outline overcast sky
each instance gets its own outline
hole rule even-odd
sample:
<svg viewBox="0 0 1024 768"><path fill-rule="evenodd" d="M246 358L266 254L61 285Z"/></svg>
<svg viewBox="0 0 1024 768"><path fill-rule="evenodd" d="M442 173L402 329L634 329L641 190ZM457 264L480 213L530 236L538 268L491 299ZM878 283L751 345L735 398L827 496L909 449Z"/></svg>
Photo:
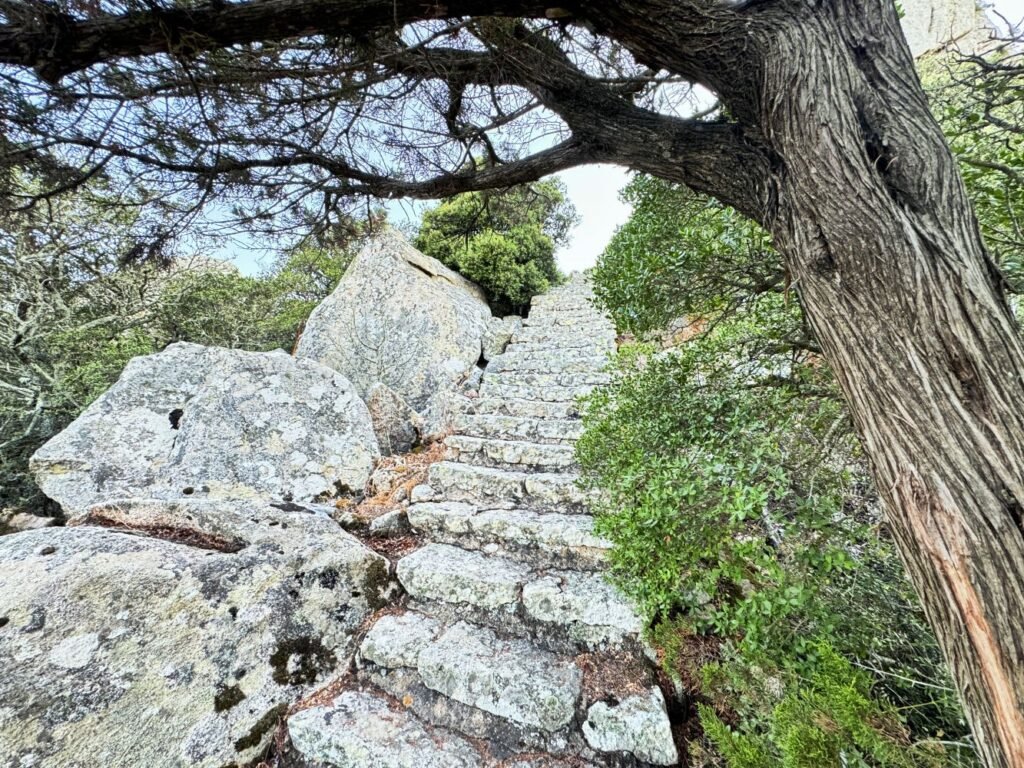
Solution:
<svg viewBox="0 0 1024 768"><path fill-rule="evenodd" d="M573 239L569 246L558 253L559 266L565 271L585 269L593 265L616 229L628 218L629 208L619 200L618 193L628 181L628 172L614 166L589 166L565 172L559 175L567 185L569 198L575 205L580 216L580 223L573 233ZM989 4L999 13L1015 24L1024 20L1024 0L995 0Z"/></svg>

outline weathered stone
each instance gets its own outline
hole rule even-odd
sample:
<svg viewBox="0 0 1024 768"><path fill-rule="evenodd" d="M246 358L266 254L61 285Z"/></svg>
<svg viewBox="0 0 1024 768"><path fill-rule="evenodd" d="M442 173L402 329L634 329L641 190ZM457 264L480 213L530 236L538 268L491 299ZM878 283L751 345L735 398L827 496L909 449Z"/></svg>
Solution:
<svg viewBox="0 0 1024 768"><path fill-rule="evenodd" d="M523 327L523 319L515 314L501 318L494 317L489 320L482 342L482 350L483 358L487 361L491 361L503 354L513 335Z"/></svg>
<svg viewBox="0 0 1024 768"><path fill-rule="evenodd" d="M408 712L392 706L383 698L359 691L344 691L329 704L299 711L287 719L293 747L307 760L337 768L476 768L483 765L483 758L467 741L454 734L427 727Z"/></svg>
<svg viewBox="0 0 1024 768"><path fill-rule="evenodd" d="M558 471L576 466L573 446L475 437L464 435L454 435L446 441L449 460L481 466L496 467L536 471Z"/></svg>
<svg viewBox="0 0 1024 768"><path fill-rule="evenodd" d="M0 538L0 659L6 661L0 683L0 751L6 764L79 768L122 765L217 768L254 761L269 741L277 722L292 702L348 664L357 627L381 602L387 583L387 562L321 515L251 502L137 501L100 505L86 519L109 526L81 525L28 532Z"/></svg>
<svg viewBox="0 0 1024 768"><path fill-rule="evenodd" d="M499 639L492 631L460 622L449 629L420 653L417 668L424 683L430 688L456 700L517 723L552 731L562 728L572 720L580 690L582 676L580 670L569 661L539 649L527 641Z"/></svg>
<svg viewBox="0 0 1024 768"><path fill-rule="evenodd" d="M409 532L410 527L406 511L403 509L396 509L385 513L373 519L370 523L368 529L371 535L382 537L395 537L403 535Z"/></svg>
<svg viewBox="0 0 1024 768"><path fill-rule="evenodd" d="M587 494L576 485L576 476L564 473L516 472L496 468L482 467L446 461L431 465L429 474L430 486L450 500L486 504L505 502L540 509L550 509L565 512L581 511L587 500Z"/></svg>
<svg viewBox="0 0 1024 768"><path fill-rule="evenodd" d="M612 544L593 533L593 521L589 516L542 513L520 509L479 511L474 505L456 502L413 504L408 511L409 521L416 528L429 534L433 539L471 549L482 549L494 543L503 551L523 553L519 559L543 565L554 563L570 564L578 568L594 568L603 563Z"/></svg>
<svg viewBox="0 0 1024 768"><path fill-rule="evenodd" d="M565 418L557 416L539 417L535 416L529 417L489 414L463 414L456 418L455 425L460 435L465 435L506 440L518 440L542 443L574 443L583 432L582 420Z"/></svg>
<svg viewBox="0 0 1024 768"><path fill-rule="evenodd" d="M386 668L403 667L416 667L420 651L429 644L441 633L443 626L439 621L425 615L412 611L397 615L386 615L380 618L368 632L360 647L360 654L362 658Z"/></svg>
<svg viewBox="0 0 1024 768"><path fill-rule="evenodd" d="M548 402L515 398L481 397L473 402L468 412L456 418L456 428L458 429L460 420L472 415L481 416L489 416L493 415L516 418L528 418L541 420L550 419L572 419L579 416L579 408L575 402Z"/></svg>
<svg viewBox="0 0 1024 768"><path fill-rule="evenodd" d="M410 495L410 500L412 504L428 502L437 498L437 493L434 488L427 484L419 484L414 487Z"/></svg>
<svg viewBox="0 0 1024 768"><path fill-rule="evenodd" d="M366 403L380 450L383 455L407 453L419 443L423 426L423 420L400 396L387 386L381 383L376 383L370 387L366 399Z"/></svg>
<svg viewBox="0 0 1024 768"><path fill-rule="evenodd" d="M432 543L401 559L397 567L397 575L402 585L412 597L452 603L463 603L486 609L496 609L516 603L520 589L528 575L528 570L521 565L497 558L491 558L453 546Z"/></svg>
<svg viewBox="0 0 1024 768"><path fill-rule="evenodd" d="M17 513L5 518L0 517L0 533L10 533L22 531L35 530L54 526L58 524L58 520L52 517L35 515L30 513Z"/></svg>
<svg viewBox="0 0 1024 768"><path fill-rule="evenodd" d="M612 379L608 373L593 370L586 372L546 373L507 371L498 372L489 377L488 384L514 383L520 385L543 387L572 387L599 386L607 383Z"/></svg>
<svg viewBox="0 0 1024 768"><path fill-rule="evenodd" d="M573 404L581 397L590 393L595 387L594 385L574 386L560 386L529 384L521 382L512 382L495 379L489 379L482 384L480 394L481 398L516 399Z"/></svg>
<svg viewBox="0 0 1024 768"><path fill-rule="evenodd" d="M374 384L385 383L426 419L427 435L442 429L446 398L474 368L482 353L482 338L491 315L482 290L436 260L417 251L394 230L387 230L371 240L352 262L335 291L312 312L298 347L297 356L319 361L349 377L362 395L367 395Z"/></svg>
<svg viewBox="0 0 1024 768"><path fill-rule="evenodd" d="M657 687L650 689L647 694L628 697L614 705L601 701L594 704L588 709L588 717L582 728L588 743L595 749L605 752L627 752L644 762L656 765L675 765L678 761L678 753L672 736L671 725L666 712L664 697Z"/></svg>
<svg viewBox="0 0 1024 768"><path fill-rule="evenodd" d="M71 513L80 512L91 504L118 496L238 498L275 498L309 501L362 490L379 453L367 409L349 382L337 372L309 360L295 360L283 352L256 353L178 343L157 354L132 359L114 385L32 457L31 468L42 490Z"/></svg>
<svg viewBox="0 0 1024 768"><path fill-rule="evenodd" d="M610 642L615 643L639 634L643 627L641 619L619 591L605 581L601 574L561 571L525 584L522 599L527 613L531 618L546 623L567 626L571 637L592 646Z"/></svg>

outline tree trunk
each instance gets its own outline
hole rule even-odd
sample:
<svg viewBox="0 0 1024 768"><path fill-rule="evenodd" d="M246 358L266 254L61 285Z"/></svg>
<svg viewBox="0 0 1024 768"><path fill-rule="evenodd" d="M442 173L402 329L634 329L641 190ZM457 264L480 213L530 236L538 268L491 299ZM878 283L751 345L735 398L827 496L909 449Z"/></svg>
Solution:
<svg viewBox="0 0 1024 768"><path fill-rule="evenodd" d="M777 26L765 50L760 110L764 132L781 161L774 175L778 196L775 216L767 222L794 278L816 333L849 401L902 557L956 681L984 763L991 768L1024 767L1024 347L1003 297L999 276L987 257L953 157L929 112L890 3L829 0L790 25Z"/></svg>

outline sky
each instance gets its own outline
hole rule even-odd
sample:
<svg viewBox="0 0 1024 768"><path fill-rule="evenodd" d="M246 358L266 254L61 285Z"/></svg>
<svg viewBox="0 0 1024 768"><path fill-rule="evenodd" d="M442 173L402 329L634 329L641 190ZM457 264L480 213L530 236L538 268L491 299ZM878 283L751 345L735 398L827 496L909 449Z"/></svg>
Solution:
<svg viewBox="0 0 1024 768"><path fill-rule="evenodd" d="M567 273L592 267L617 228L627 220L631 209L619 199L619 193L629 180L629 173L623 168L607 165L595 165L577 168L557 175L567 186L568 198L576 206L580 221L573 231L571 242L557 252L556 257L560 268ZM243 273L249 274L260 271L267 264L250 249L228 246L229 256ZM1013 23L1024 25L1024 0L988 0L983 4L990 7ZM389 207L389 218L400 227L416 221L423 206L395 203Z"/></svg>

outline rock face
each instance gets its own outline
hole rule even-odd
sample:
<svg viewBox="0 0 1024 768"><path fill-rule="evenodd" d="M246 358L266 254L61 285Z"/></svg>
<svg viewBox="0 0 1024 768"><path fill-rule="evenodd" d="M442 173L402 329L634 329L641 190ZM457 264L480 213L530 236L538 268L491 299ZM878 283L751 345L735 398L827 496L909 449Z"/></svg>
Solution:
<svg viewBox="0 0 1024 768"><path fill-rule="evenodd" d="M393 768L434 764L542 768L571 765L610 768L679 764L666 704L641 639L643 623L628 600L600 574L610 544L595 534L587 496L578 486L572 447L581 432L575 398L607 378L602 369L616 337L609 321L591 306L589 285L578 278L534 300L530 316L488 364L477 397L466 400L445 443L447 460L430 465L429 482L412 489L407 523L423 537L421 547L400 557L395 572L408 597L403 606L376 618L365 635L356 658L357 670L327 704L289 717L296 763L337 768ZM455 751L442 757L439 746Z"/></svg>
<svg viewBox="0 0 1024 768"><path fill-rule="evenodd" d="M295 360L283 352L255 353L178 343L156 354L131 360L116 384L34 455L30 465L43 492L60 503L69 514L79 513L91 504L117 497L273 498L300 501L331 498L349 490L362 490L379 454L368 410L351 384L340 374L311 360Z"/></svg>
<svg viewBox="0 0 1024 768"><path fill-rule="evenodd" d="M365 399L380 450L383 455L401 454L409 451L419 443L423 426L423 420L400 396L384 384L376 383L370 389Z"/></svg>
<svg viewBox="0 0 1024 768"><path fill-rule="evenodd" d="M292 702L347 667L355 628L385 599L387 563L325 517L296 505L222 501L180 501L135 500L98 505L80 518L85 524L0 537L0 661L0 752L3 764L68 768L146 766L219 768L253 762L267 745L277 723Z"/></svg>
<svg viewBox="0 0 1024 768"><path fill-rule="evenodd" d="M494 317L490 319L483 339L483 356L485 360L489 361L501 355L511 340L512 336L522 328L523 320L517 314L500 318Z"/></svg>
<svg viewBox="0 0 1024 768"><path fill-rule="evenodd" d="M310 316L297 350L297 356L318 361L348 377L365 398L376 383L387 385L426 419L427 432L437 432L443 425L447 398L472 371L481 357L483 337L491 314L483 293L476 285L409 245L396 231L387 230L370 242L356 257L335 290Z"/></svg>
<svg viewBox="0 0 1024 768"><path fill-rule="evenodd" d="M976 0L901 0L904 13L901 23L912 53L915 57L952 44L965 53L975 52L989 37L990 28L984 13L979 8Z"/></svg>

